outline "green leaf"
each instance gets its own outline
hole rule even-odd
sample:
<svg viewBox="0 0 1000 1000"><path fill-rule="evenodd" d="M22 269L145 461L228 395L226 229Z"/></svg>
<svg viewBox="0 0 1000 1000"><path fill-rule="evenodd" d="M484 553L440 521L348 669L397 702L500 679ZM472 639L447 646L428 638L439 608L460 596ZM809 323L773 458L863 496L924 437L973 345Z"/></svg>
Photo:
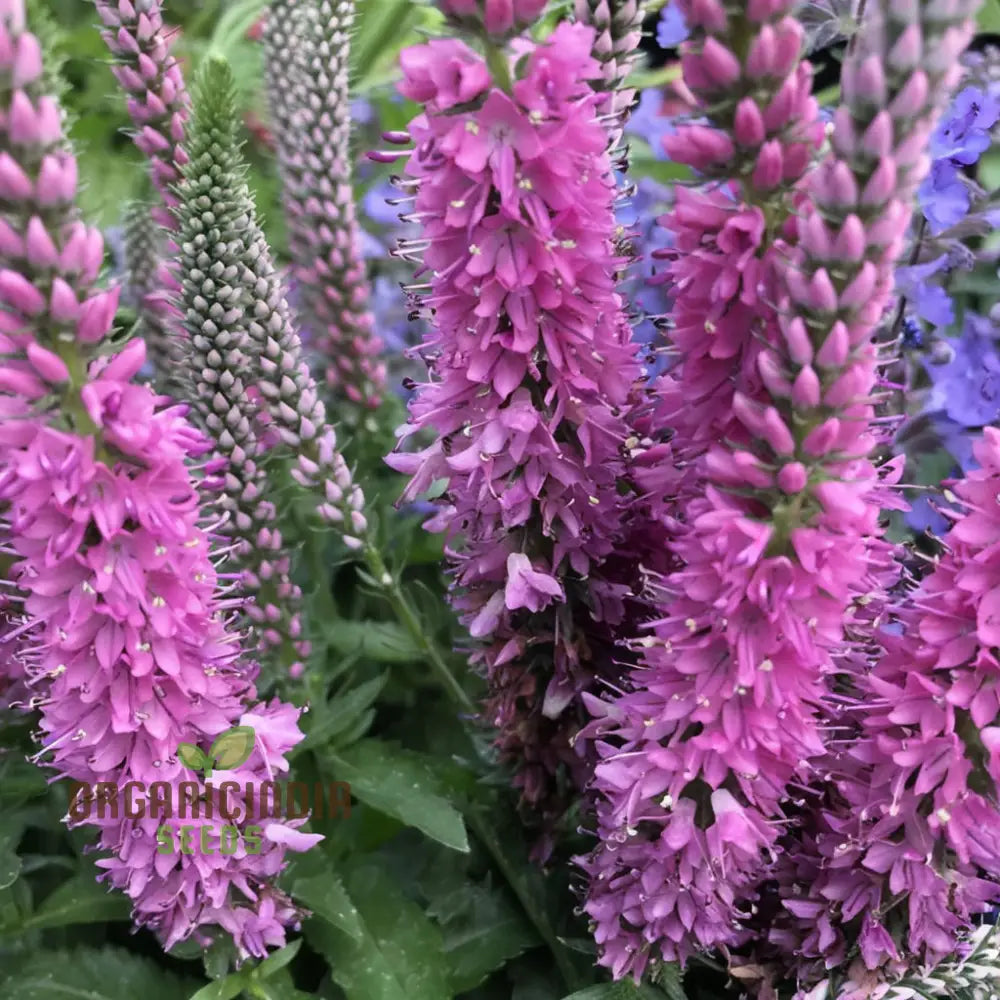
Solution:
<svg viewBox="0 0 1000 1000"><path fill-rule="evenodd" d="M254 729L248 726L237 726L221 734L216 739L211 746L208 756L212 766L218 770L231 770L246 762L253 750L255 744L256 736Z"/></svg>
<svg viewBox="0 0 1000 1000"><path fill-rule="evenodd" d="M187 1000L193 987L191 983L180 979L155 962L119 948L108 947L101 949L82 948L72 951L35 952L28 962L6 976L0 970L0 996L14 1000L134 1000L137 996L145 1000Z"/></svg>
<svg viewBox="0 0 1000 1000"><path fill-rule="evenodd" d="M302 939L298 939L270 955L254 969L251 978L257 980L265 979L273 975L290 963L302 946Z"/></svg>
<svg viewBox="0 0 1000 1000"><path fill-rule="evenodd" d="M23 830L23 823L18 813L14 813L0 817L0 890L6 889L12 885L20 875L22 867L22 860L18 855L17 850Z"/></svg>
<svg viewBox="0 0 1000 1000"><path fill-rule="evenodd" d="M350 871L346 877L347 888L362 918L362 937L357 941L323 920L310 919L304 927L311 943L328 961L332 978L346 993L348 1000L447 1000L454 995L449 988L447 962L443 953L441 934L417 905L403 895L395 881L380 867L369 865Z"/></svg>
<svg viewBox="0 0 1000 1000"><path fill-rule="evenodd" d="M984 33L1000 33L1000 0L987 0L981 7L977 18L978 30Z"/></svg>
<svg viewBox="0 0 1000 1000"><path fill-rule="evenodd" d="M437 919L442 928L445 954L451 964L451 983L455 993L464 993L481 984L490 974L521 953L542 943L519 909L502 891L467 884L434 900L427 913Z"/></svg>
<svg viewBox="0 0 1000 1000"><path fill-rule="evenodd" d="M345 693L336 695L320 709L316 709L308 715L309 722L305 739L297 749L324 745L347 731L364 716L383 689L389 676L388 672L363 683Z"/></svg>
<svg viewBox="0 0 1000 1000"><path fill-rule="evenodd" d="M177 755L184 766L192 770L198 771L203 770L206 766L210 764L210 759L200 748L193 744L185 743L179 743L177 750Z"/></svg>
<svg viewBox="0 0 1000 1000"><path fill-rule="evenodd" d="M321 919L342 931L352 938L360 941L364 935L362 919L328 857L318 851L297 857L290 867L288 875L289 892Z"/></svg>
<svg viewBox="0 0 1000 1000"><path fill-rule="evenodd" d="M74 925L128 920L130 916L129 898L118 892L109 891L107 887L97 882L93 871L84 871L65 882L50 894L36 911L25 919L17 931L34 930Z"/></svg>
<svg viewBox="0 0 1000 1000"><path fill-rule="evenodd" d="M222 979L209 983L191 996L189 1000L232 1000L240 995L246 986L247 976L241 971L227 976Z"/></svg>
<svg viewBox="0 0 1000 1000"><path fill-rule="evenodd" d="M326 639L330 649L342 655L360 655L379 663L411 663L422 658L421 650L417 647L408 631L396 622L364 621L351 621L339 620L326 631Z"/></svg>
<svg viewBox="0 0 1000 1000"><path fill-rule="evenodd" d="M676 963L657 964L654 980L659 988L669 1000L688 1000L683 987L683 977L680 966Z"/></svg>
<svg viewBox="0 0 1000 1000"><path fill-rule="evenodd" d="M433 772L426 758L376 740L367 740L328 755L338 780L349 782L352 795L369 806L420 830L433 839L458 851L469 852L469 843L462 816L445 796L441 781Z"/></svg>

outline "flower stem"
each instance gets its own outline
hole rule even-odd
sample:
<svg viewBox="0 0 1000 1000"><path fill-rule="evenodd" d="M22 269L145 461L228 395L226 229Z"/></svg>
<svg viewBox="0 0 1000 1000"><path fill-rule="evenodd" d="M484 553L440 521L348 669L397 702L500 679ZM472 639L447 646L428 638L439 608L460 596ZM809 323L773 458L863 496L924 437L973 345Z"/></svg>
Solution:
<svg viewBox="0 0 1000 1000"><path fill-rule="evenodd" d="M477 710L475 704L456 678L437 644L425 633L418 616L402 589L398 580L388 570L380 551L372 540L367 540L364 550L364 557L370 573L392 607L400 623L408 632L450 696L465 713L474 714Z"/></svg>

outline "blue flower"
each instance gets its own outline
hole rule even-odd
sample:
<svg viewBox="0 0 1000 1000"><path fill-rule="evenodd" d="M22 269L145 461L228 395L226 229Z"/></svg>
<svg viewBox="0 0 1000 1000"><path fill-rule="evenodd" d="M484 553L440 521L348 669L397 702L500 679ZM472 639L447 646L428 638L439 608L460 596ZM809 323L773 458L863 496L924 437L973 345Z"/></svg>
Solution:
<svg viewBox="0 0 1000 1000"><path fill-rule="evenodd" d="M369 219L377 224L398 227L400 207L387 204L389 199L395 199L400 197L400 192L387 180L373 185L364 195L362 201L362 209Z"/></svg>
<svg viewBox="0 0 1000 1000"><path fill-rule="evenodd" d="M954 308L951 298L941 286L929 280L942 271L947 270L949 261L947 254L942 254L937 258L924 264L900 267L895 271L895 285L897 293L907 299L918 316L928 323L936 327L945 327L954 322Z"/></svg>
<svg viewBox="0 0 1000 1000"><path fill-rule="evenodd" d="M933 385L927 401L926 411L941 411L952 421L965 428L986 426L996 421L1000 413L1000 356L994 325L986 319L967 312L962 333L958 338L946 341L952 350L952 357L944 364L927 363L925 367Z"/></svg>
<svg viewBox="0 0 1000 1000"><path fill-rule="evenodd" d="M664 102L664 96L660 90L648 89L641 93L638 105L633 111L626 127L626 132L640 137L646 141L657 159L668 159L663 146L663 138L674 133L675 129L672 119L662 113Z"/></svg>
<svg viewBox="0 0 1000 1000"><path fill-rule="evenodd" d="M945 159L933 162L929 173L918 190L918 199L921 210L928 222L931 231L935 236L957 224L967 215L970 205L969 193L959 174L958 167L951 160Z"/></svg>
<svg viewBox="0 0 1000 1000"><path fill-rule="evenodd" d="M959 93L948 113L943 117L933 135L930 144L930 154L935 160L949 159L959 164L968 165L975 164L992 143L989 131L1000 117L1000 104L993 97L974 87L967 87Z"/></svg>
<svg viewBox="0 0 1000 1000"><path fill-rule="evenodd" d="M657 30L657 42L660 47L667 49L676 47L688 37L688 29L682 12L676 0L671 0L662 11Z"/></svg>

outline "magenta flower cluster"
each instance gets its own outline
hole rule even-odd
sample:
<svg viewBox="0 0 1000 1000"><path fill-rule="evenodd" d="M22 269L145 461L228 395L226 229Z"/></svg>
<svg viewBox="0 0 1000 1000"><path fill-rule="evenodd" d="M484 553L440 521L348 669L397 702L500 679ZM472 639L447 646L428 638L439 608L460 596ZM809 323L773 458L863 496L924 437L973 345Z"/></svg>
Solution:
<svg viewBox="0 0 1000 1000"><path fill-rule="evenodd" d="M244 657L231 619L236 603L224 598L210 548L214 536L203 523L201 486L210 484L211 467L197 474L191 463L210 447L185 419L185 407L170 405L133 379L146 356L141 340L100 359L94 353L109 333L118 293L95 286L104 253L101 235L75 218L76 163L63 138L61 114L54 100L40 91L42 65L38 42L25 28L22 0L0 3L0 79L5 101L0 117L0 236L4 265L0 273L0 523L15 602L4 610L4 649L12 649L39 718L40 758L60 776L85 785L168 782L196 780L176 756L179 743L207 746L216 735L239 723L255 728L255 746L240 775L252 785L285 772L287 752L303 738L297 726L298 710L278 702L253 706L255 665ZM156 820L106 819L96 821L106 878L131 898L136 922L154 929L167 947L220 926L232 934L242 955L260 955L284 941L285 927L298 921L298 910L273 884L288 849L302 850L320 839L297 830L303 821L275 819L264 826L261 852L203 857L157 854Z"/></svg>
<svg viewBox="0 0 1000 1000"><path fill-rule="evenodd" d="M538 759L535 719L559 719L595 808L599 846L580 862L589 882L585 906L603 963L617 978L718 948L768 995L771 976L794 976L809 991L859 946L864 974L883 986L915 963L941 961L998 897L993 807L976 784L992 766L994 705L983 653L991 629L989 471L962 487L968 513L952 532L964 540L914 596L902 599L898 555L883 535L882 511L902 505L894 490L901 466L872 459L894 425L879 412L886 352L876 341L937 114L956 78L973 5L956 0L875 2L850 50L827 150L792 0L680 0L690 39L681 46L684 86L699 115L664 140L670 159L693 167L705 183L675 190L663 276L673 302L669 339L674 362L648 393L641 385L615 280L626 262L615 256L607 150L617 127L603 93L616 6L578 13L603 22L605 34L563 24L544 43L514 42L515 61L483 60L456 42L436 42L403 52L403 94L425 106L408 131L414 145L401 186L414 195L422 240L400 247L409 259L421 255L433 328L421 349L433 379L419 388L402 438L432 430L433 444L389 461L412 477L406 499L444 480L442 512L430 525L447 531L453 595L491 684L486 716L508 756L519 760L527 800L543 810L548 789L523 776ZM647 628L636 628L631 603L646 604ZM980 459L987 468L997 443L991 435ZM892 908L903 892L911 894L908 914ZM550 731L546 751L560 759Z"/></svg>
<svg viewBox="0 0 1000 1000"><path fill-rule="evenodd" d="M449 482L436 524L447 532L454 583L454 604L473 637L485 641L473 656L485 664L492 685L488 713L506 757L516 763L526 801L541 806L548 799L559 762L578 767L568 736L579 727L580 693L616 653L601 647L597 626L621 619L621 592L600 571L622 536L622 507L616 485L624 470L622 449L629 432L623 416L639 370L623 303L615 288L615 188L607 153L608 135L595 116L600 65L590 56L595 32L586 26L561 24L544 44L525 49L520 70L507 90L477 54L458 41L436 41L404 52L402 93L426 108L409 126L414 146L402 185L416 190L414 212L422 220L423 265L431 276L422 300L434 310L434 327L421 348L434 377L419 388L403 438L431 431L435 441L416 453L398 452L389 458L391 466L413 476L404 498L414 498L439 478Z"/></svg>

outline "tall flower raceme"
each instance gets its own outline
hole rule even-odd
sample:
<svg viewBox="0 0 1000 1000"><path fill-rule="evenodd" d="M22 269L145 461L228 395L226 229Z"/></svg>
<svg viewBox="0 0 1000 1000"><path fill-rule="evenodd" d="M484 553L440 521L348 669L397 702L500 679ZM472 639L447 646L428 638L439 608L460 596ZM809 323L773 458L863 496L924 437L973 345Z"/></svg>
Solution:
<svg viewBox="0 0 1000 1000"><path fill-rule="evenodd" d="M874 515L869 510L877 473L866 457L872 443L873 388L877 378L877 354L872 339L891 291L894 266L910 220L912 198L928 167L927 147L941 103L959 76L959 58L970 35L975 2L907 3L897 0L876 5L841 76L844 103L835 115L831 154L810 181L801 224L802 239L788 266L782 344L774 344L774 371L789 388L775 395L774 406L793 439L784 456L773 444L767 463L805 466L807 479L774 514L786 551L818 552L833 581L863 602L879 595L865 592L859 541ZM939 922L941 896L932 892L931 868L921 861L910 888L909 938L890 935L882 922L891 899L906 883L896 858L931 857L935 853L915 817L894 807L895 792L902 792L911 773L905 747L893 757L885 737L874 734L850 750L851 723L870 714L887 692L869 679L866 658L843 651L837 690L842 697L853 674L858 706L837 716L838 739L831 741L821 772L833 778L825 799L804 822L814 830L792 853L790 870L777 873L790 925L777 928L774 940L801 957L800 972L805 980L845 949L845 940L859 940L862 964L872 971L903 956L922 955L934 962L943 956L942 941L954 939L952 921ZM819 405L807 407L797 400L795 387L815 377ZM893 789L886 799L864 802L867 782ZM880 897L867 876L889 874L888 893ZM893 859L884 841L891 833L906 844ZM840 929L846 923L861 934L843 934ZM751 419L766 419L768 411L755 410ZM887 920L896 932L897 912Z"/></svg>
<svg viewBox="0 0 1000 1000"><path fill-rule="evenodd" d="M151 179L163 202L151 207L152 220L167 233L157 235L156 253L161 257L156 268L146 265L147 276L138 305L142 329L159 386L175 395L186 396L185 387L176 375L184 349L179 322L171 300L179 292L179 282L168 261L177 249L167 234L176 225L171 210L177 203L174 190L187 157L183 145L186 124L190 114L190 99L178 61L171 52L169 35L163 20L163 0L93 0L105 27L103 37L115 60L111 70L128 97L127 108L134 127L133 141L149 159Z"/></svg>
<svg viewBox="0 0 1000 1000"><path fill-rule="evenodd" d="M674 238L667 252L675 364L657 383L658 411L651 430L671 429L670 454L659 444L634 462L671 533L676 568L655 584L656 628L634 642L643 659L622 694L590 702L596 721L585 731L601 758L595 772L600 846L582 862L591 880L586 904L604 962L616 976L641 976L650 961L687 959L695 951L738 944L747 934L742 924L781 832L785 788L823 748L818 713L833 637L838 636L844 606L811 575L821 564L798 565L783 552L772 554L774 472L758 468L756 439L781 436L773 418L744 427L743 420L767 388L756 367L768 334L777 334L780 266L795 240L793 186L807 171L822 134L810 88L810 67L800 62L802 34L788 3L682 3L693 38L682 48L685 83L711 117L706 124L685 124L665 140L671 157L717 179L704 188L677 190L675 209L661 220ZM779 489L796 489L793 471L784 474Z"/></svg>
<svg viewBox="0 0 1000 1000"><path fill-rule="evenodd" d="M379 358L383 345L374 328L354 203L351 162L350 77L350 37L354 14L354 0L277 0L270 6L265 28L269 94L289 225L292 272L300 317L311 338L310 347L319 354L328 387L352 403L376 408L385 387L385 365Z"/></svg>
<svg viewBox="0 0 1000 1000"><path fill-rule="evenodd" d="M254 747L236 779L251 790L288 769L284 756L300 739L296 709L276 702L252 707L254 666L241 660L237 636L228 626L229 602L221 596L189 462L207 447L176 406L164 408L150 388L131 380L145 359L142 341L134 341L116 356L91 360L110 329L118 294L95 286L104 253L101 235L78 220L75 210L76 163L63 138L59 106L41 90L42 61L37 41L25 28L23 0L1 0L0 5L0 228L4 266L0 271L0 520L18 599L19 660L33 695L28 707L39 711L40 751L57 775L93 789L104 782L105 809L87 817L87 794L75 795L69 821L97 825L105 878L132 899L134 921L155 931L167 947L193 935L202 941L213 926L230 932L241 954L261 955L284 940L285 929L300 913L273 884L288 849L304 850L320 839L297 830L302 821L273 816L262 821L260 852L198 856L158 852L164 826L177 843L181 825L212 826L211 821L149 816L154 783L176 807L183 782L188 802L219 797L181 763L176 753L183 742L207 749L215 736L237 724L254 727ZM246 833L243 793L231 804L234 823Z"/></svg>
<svg viewBox="0 0 1000 1000"><path fill-rule="evenodd" d="M246 608L267 654L296 677L302 672L311 647L302 635L301 592L290 576L290 558L277 523L272 489L260 463L263 451L254 426L259 423L257 403L247 391L254 382L250 325L257 322L257 279L250 254L257 248L245 238L253 222L253 206L246 188L236 132L239 123L232 80L224 63L209 63L200 84L181 181L176 190L181 283L181 310L190 345L190 377L198 396L206 400L206 427L226 465L222 498L230 521L222 530L239 541L236 559L242 570L241 585L254 599Z"/></svg>
<svg viewBox="0 0 1000 1000"><path fill-rule="evenodd" d="M645 9L643 0L575 0L574 13L577 21L592 26L595 30L594 56L602 66L600 88L606 95L601 107L602 112L622 119L634 100L635 92L623 86L638 58Z"/></svg>
<svg viewBox="0 0 1000 1000"><path fill-rule="evenodd" d="M161 254L164 246L163 234L150 206L142 202L134 202L127 207L122 220L126 282L125 291L138 313L137 335L145 342L157 385L167 392L185 399L190 398L191 389L183 384L183 346L176 336L176 314L163 286L164 264Z"/></svg>
<svg viewBox="0 0 1000 1000"><path fill-rule="evenodd" d="M205 276L209 292L200 294L189 276L185 276L185 322L204 335L196 357L189 359L191 379L217 389L210 402L221 423L214 421L219 446L228 454L236 446L223 438L230 426L238 427L249 412L229 381L239 378L255 386L258 399L257 419L274 438L272 457L287 464L289 474L298 485L312 492L318 517L336 529L347 548L360 549L367 529L363 495L340 452L316 384L304 360L302 346L245 177L245 170L237 151L234 127L223 112L207 112L198 148L202 169L186 169L183 189L189 200L177 214L185 224L182 252L186 263ZM210 63L213 83L210 89L221 108L234 103L231 71L223 61ZM211 243L213 205L221 214L219 230L230 237L226 246ZM229 470L237 478L226 483L234 503L242 488L238 481L249 470ZM243 493L240 502L251 502L256 490ZM273 551L278 538L258 542ZM241 372L232 366L246 364Z"/></svg>
<svg viewBox="0 0 1000 1000"><path fill-rule="evenodd" d="M996 554L1000 531L1000 431L989 427L974 447L979 467L953 486L960 508L935 568L902 604L880 634L883 650L873 670L861 674L857 689L865 709L858 714L863 737L847 744L836 761L835 780L792 874L799 889L786 892L785 906L794 920L772 931L776 944L797 954L799 978L822 998L827 969L850 964L847 977L859 985L851 997L868 997L874 988L963 954L963 944L980 917L1000 903L1000 817L995 794L1000 775L996 595L1000 590L1000 566Z"/></svg>
<svg viewBox="0 0 1000 1000"><path fill-rule="evenodd" d="M914 4L889 3L843 72L847 107L837 114L833 154L803 190L798 246L784 250L775 291L787 290L774 323L760 323L760 342L732 383L730 410L703 457L707 494L686 506L688 525L673 548L685 567L666 581L663 613L633 693L594 710L607 718L594 727L606 740L596 783L607 801L601 812L603 845L590 860L591 896L588 904L607 963L619 974L641 971L653 947L668 960L745 939L759 884L771 871L793 785L807 784L825 759L825 687L851 650L848 607L856 600L869 604L892 571L880 538L879 507L887 504L877 471L866 457L877 439L871 395L878 370L872 335L884 309L933 117L933 98L948 84L960 50L962 31L935 30L955 16L953 8L933 7L923 27ZM689 156L707 168L735 146L727 133L695 132ZM707 39L701 46L704 73L737 70ZM713 23L726 24L720 4Z"/></svg>
<svg viewBox="0 0 1000 1000"><path fill-rule="evenodd" d="M624 469L620 451L629 433L622 415L640 371L622 302L615 290L615 187L607 153L608 134L594 115L599 98L590 85L601 69L591 55L593 30L562 23L542 45L521 41L523 55L510 79L496 79L482 58L458 41L436 41L403 51L401 93L426 109L409 126L414 145L400 185L414 197L413 216L421 221L420 239L400 246L406 257L423 251L423 303L432 310L432 326L420 350L433 377L418 388L401 438L431 431L436 439L422 451L390 455L389 465L412 476L403 499L412 500L437 480L448 481L433 527L446 531L454 581L451 600L473 637L483 642L473 659L486 667L491 689L484 719L498 728L500 750L518 769L524 800L541 812L556 811L557 776L567 765L578 782L585 777L570 744L581 722L580 691L592 685L595 672L613 670L617 652L590 637L621 617L624 589L602 577L602 565L619 543L622 530L617 481Z"/></svg>

